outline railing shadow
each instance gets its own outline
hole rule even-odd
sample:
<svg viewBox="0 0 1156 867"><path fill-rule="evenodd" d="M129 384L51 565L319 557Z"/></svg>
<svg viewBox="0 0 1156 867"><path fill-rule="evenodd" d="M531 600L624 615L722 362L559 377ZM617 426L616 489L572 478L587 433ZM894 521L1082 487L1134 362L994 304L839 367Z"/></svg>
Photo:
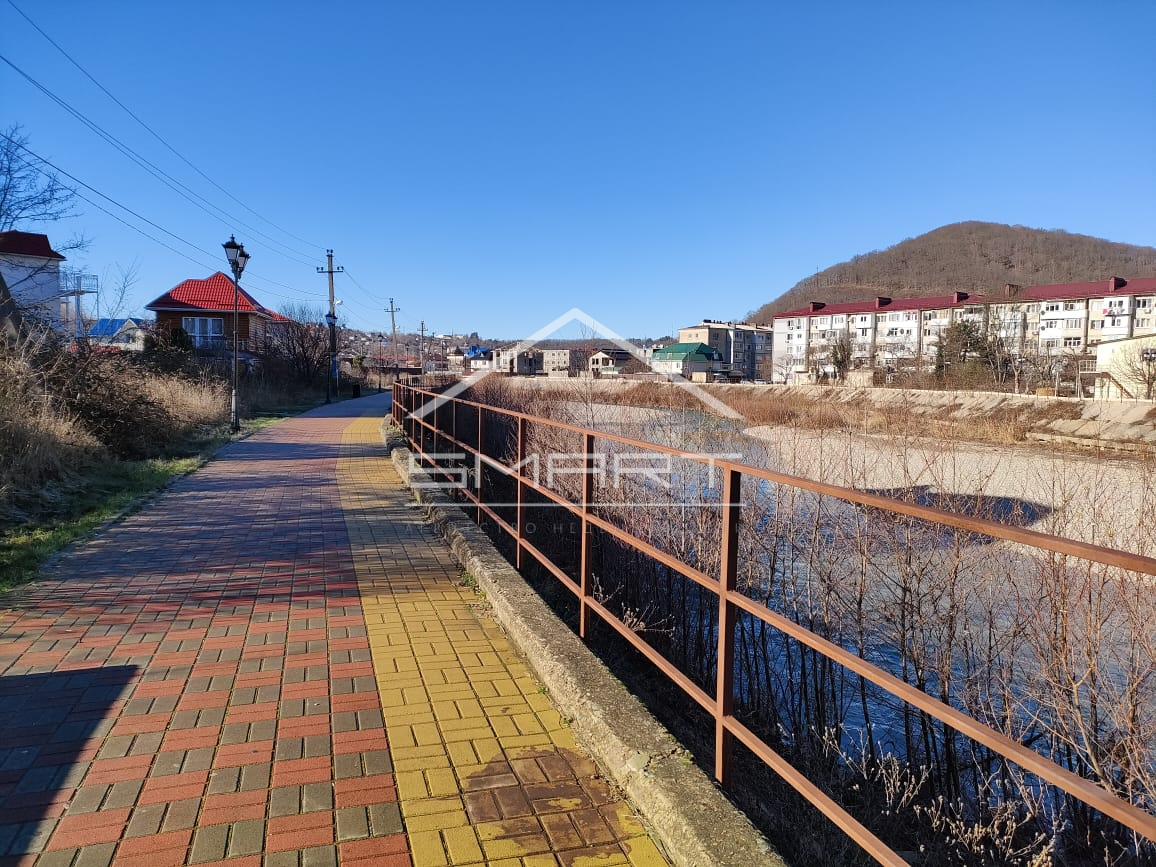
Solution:
<svg viewBox="0 0 1156 867"><path fill-rule="evenodd" d="M116 709L141 671L134 664L49 672L0 676L0 863L15 863L24 855L42 850L97 750L92 743L111 728Z"/></svg>

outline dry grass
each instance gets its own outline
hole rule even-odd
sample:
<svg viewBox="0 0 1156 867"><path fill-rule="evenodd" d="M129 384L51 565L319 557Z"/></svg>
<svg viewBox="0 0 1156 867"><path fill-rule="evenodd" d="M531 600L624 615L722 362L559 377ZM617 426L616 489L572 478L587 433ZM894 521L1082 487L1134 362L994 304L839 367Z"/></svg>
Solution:
<svg viewBox="0 0 1156 867"><path fill-rule="evenodd" d="M145 394L162 406L175 423L184 430L221 423L228 410L229 388L223 382L205 381L196 382L177 377L152 375L144 379L143 386Z"/></svg>
<svg viewBox="0 0 1156 867"><path fill-rule="evenodd" d="M152 372L123 357L69 353L44 344L25 342L13 347L0 347L0 520L8 524L35 520L37 515L55 513L93 467L112 458L136 460L166 454L177 444L205 434L227 420L227 390L220 382L191 380L180 375Z"/></svg>

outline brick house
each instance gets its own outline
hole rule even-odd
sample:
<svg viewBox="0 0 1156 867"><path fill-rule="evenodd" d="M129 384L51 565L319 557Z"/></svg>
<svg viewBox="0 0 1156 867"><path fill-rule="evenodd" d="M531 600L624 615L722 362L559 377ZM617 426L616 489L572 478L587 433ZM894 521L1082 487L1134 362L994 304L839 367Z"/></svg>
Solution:
<svg viewBox="0 0 1156 867"><path fill-rule="evenodd" d="M230 277L220 271L205 279L187 279L147 305L146 309L155 313L157 332L171 333L182 328L196 348L203 350L224 350L232 347L234 310L234 283ZM285 318L264 307L242 288L236 297L238 351L251 354L260 353L267 348L271 326Z"/></svg>

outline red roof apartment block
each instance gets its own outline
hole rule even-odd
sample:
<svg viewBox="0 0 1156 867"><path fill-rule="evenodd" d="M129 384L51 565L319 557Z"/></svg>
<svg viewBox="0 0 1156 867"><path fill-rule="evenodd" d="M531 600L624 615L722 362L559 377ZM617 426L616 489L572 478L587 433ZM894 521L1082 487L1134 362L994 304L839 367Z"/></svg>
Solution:
<svg viewBox="0 0 1156 867"><path fill-rule="evenodd" d="M1124 295L1156 294L1156 278L1138 278L1128 279L1112 276L1106 280L1053 284L1042 284L1023 287L1008 284L1001 293L982 295L957 292L950 295L901 299L893 299L881 296L871 301L847 302L830 304L812 300L808 306L776 314L774 320L819 314L834 315L869 313L878 311L935 310L974 305L1083 299Z"/></svg>

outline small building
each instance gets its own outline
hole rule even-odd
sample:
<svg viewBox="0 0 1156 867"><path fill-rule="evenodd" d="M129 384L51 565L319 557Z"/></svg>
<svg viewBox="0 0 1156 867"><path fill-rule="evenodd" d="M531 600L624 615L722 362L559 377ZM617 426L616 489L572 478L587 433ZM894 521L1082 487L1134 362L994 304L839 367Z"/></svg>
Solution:
<svg viewBox="0 0 1156 867"><path fill-rule="evenodd" d="M541 369L548 377L572 377L577 376L587 369L590 351L582 349L546 349L541 351Z"/></svg>
<svg viewBox="0 0 1156 867"><path fill-rule="evenodd" d="M101 318L90 327L87 334L90 345L108 347L129 351L143 351L147 332L147 325L144 320L133 318Z"/></svg>
<svg viewBox="0 0 1156 867"><path fill-rule="evenodd" d="M617 347L612 347L599 350L590 355L588 362L590 374L594 376L619 375L634 356L627 350Z"/></svg>
<svg viewBox="0 0 1156 867"><path fill-rule="evenodd" d="M67 302L61 283L61 264L66 258L53 249L46 235L12 230L0 232L0 273L8 287L12 299L26 320L39 322L59 331L65 322Z"/></svg>
<svg viewBox="0 0 1156 867"><path fill-rule="evenodd" d="M172 334L179 329L186 333L196 349L207 351L222 351L232 347L234 312L236 302L238 351L252 354L259 353L267 348L270 324L278 318L241 288L234 297L234 280L221 272L217 272L206 279L187 279L145 307L156 314L157 332Z"/></svg>
<svg viewBox="0 0 1156 867"><path fill-rule="evenodd" d="M1156 395L1156 334L1102 341L1096 345L1095 384L1096 396L1103 399L1153 399Z"/></svg>
<svg viewBox="0 0 1156 867"><path fill-rule="evenodd" d="M678 375L693 381L708 381L725 375L723 355L719 350L700 342L680 342L654 351L650 365L656 372L671 375Z"/></svg>
<svg viewBox="0 0 1156 867"><path fill-rule="evenodd" d="M523 349L519 351L518 346L493 350L493 356L492 369L496 372L512 375L533 376L542 371L542 357L539 351L531 349Z"/></svg>

